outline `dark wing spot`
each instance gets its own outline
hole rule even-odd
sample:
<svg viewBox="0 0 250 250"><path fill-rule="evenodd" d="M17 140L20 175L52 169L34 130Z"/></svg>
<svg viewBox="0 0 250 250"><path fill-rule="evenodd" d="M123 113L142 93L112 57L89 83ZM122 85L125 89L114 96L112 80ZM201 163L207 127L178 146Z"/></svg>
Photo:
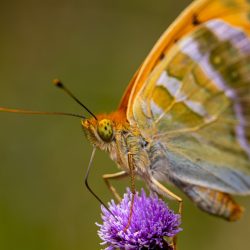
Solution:
<svg viewBox="0 0 250 250"><path fill-rule="evenodd" d="M197 14L194 14L192 20L192 24L195 26L197 26L201 24L200 20L198 18Z"/></svg>
<svg viewBox="0 0 250 250"><path fill-rule="evenodd" d="M177 43L179 40L179 38L176 38L172 41L175 43Z"/></svg>
<svg viewBox="0 0 250 250"><path fill-rule="evenodd" d="M159 58L160 60L164 59L165 55L166 54L162 53L161 54Z"/></svg>

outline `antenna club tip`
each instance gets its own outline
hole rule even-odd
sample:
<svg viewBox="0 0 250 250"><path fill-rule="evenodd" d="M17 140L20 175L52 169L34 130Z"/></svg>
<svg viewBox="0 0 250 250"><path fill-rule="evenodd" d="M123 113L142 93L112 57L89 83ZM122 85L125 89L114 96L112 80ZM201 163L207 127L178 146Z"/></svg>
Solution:
<svg viewBox="0 0 250 250"><path fill-rule="evenodd" d="M53 81L52 79L52 83L56 86L59 87L63 87L63 86L62 82L58 79L54 79Z"/></svg>

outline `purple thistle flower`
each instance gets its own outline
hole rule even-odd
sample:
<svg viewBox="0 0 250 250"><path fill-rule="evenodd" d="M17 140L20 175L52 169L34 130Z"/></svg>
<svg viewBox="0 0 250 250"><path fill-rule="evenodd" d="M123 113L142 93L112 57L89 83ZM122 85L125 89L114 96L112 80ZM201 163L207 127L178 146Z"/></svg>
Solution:
<svg viewBox="0 0 250 250"><path fill-rule="evenodd" d="M171 210L168 207L156 194L151 194L148 198L144 192L143 188L140 195L136 193L134 201L132 218L129 227L125 230L128 223L130 211L130 206L132 198L132 193L128 188L126 193L125 193L121 203L117 204L112 200L108 205L110 210L113 214L113 215L102 206L102 216L103 224L96 224L99 226L98 235L103 241L100 245L107 245L106 250L123 249L129 250L136 249L172 249L164 239L164 237L173 237L182 230L180 227L180 215L175 213Z"/></svg>

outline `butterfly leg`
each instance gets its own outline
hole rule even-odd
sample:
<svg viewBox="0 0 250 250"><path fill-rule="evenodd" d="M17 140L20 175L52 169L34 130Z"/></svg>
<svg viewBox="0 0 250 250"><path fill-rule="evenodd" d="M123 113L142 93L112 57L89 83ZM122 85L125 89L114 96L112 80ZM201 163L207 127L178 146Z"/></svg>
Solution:
<svg viewBox="0 0 250 250"><path fill-rule="evenodd" d="M130 210L128 222L124 230L125 232L129 227L132 219L133 209L134 202L135 196L135 175L134 171L135 169L133 157L133 153L130 153L129 151L128 156L128 163L130 172L131 188L132 197L131 199Z"/></svg>
<svg viewBox="0 0 250 250"><path fill-rule="evenodd" d="M156 180L157 179L152 178L151 180L153 184L154 189L156 189L155 191L159 192L164 195L169 197L175 200L179 203L178 213L181 215L182 215L183 206L183 202L182 198L181 198L166 188L166 187ZM172 244L173 244L173 249L176 250L177 250L177 236L174 236Z"/></svg>
<svg viewBox="0 0 250 250"><path fill-rule="evenodd" d="M182 198L181 198L172 192L159 182L155 179L153 178L151 179L153 183L157 190L155 191L158 191L159 190L161 194L162 194L171 198L175 200L179 203L178 212L181 216L182 214L183 206L183 202Z"/></svg>
<svg viewBox="0 0 250 250"><path fill-rule="evenodd" d="M104 174L102 177L108 188L114 196L116 200L120 202L121 200L121 198L114 186L110 183L110 180L116 180L124 178L129 175L124 171L121 171L121 172L110 174Z"/></svg>

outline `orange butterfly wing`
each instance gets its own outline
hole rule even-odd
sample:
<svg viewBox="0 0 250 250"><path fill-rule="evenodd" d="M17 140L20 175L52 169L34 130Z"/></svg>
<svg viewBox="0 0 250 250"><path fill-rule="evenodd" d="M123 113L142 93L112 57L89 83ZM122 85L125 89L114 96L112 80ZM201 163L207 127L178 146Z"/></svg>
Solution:
<svg viewBox="0 0 250 250"><path fill-rule="evenodd" d="M179 15L179 16L163 34L157 42L131 80L122 98L118 109L125 111L127 111L127 116L128 120L133 121L132 107L134 100L150 74L160 60L164 53L166 53L173 44L185 35L194 30L196 25L218 17L222 18L230 23L234 25L243 27L250 34L250 25L246 15L247 11L250 11L250 7L246 0L197 0L192 4Z"/></svg>
<svg viewBox="0 0 250 250"><path fill-rule="evenodd" d="M238 106L225 93L225 89L220 90L218 80L212 74L208 77L204 72L200 73L203 69L199 62L194 60L182 51L181 42L194 39L197 45L202 37L208 46L210 42L206 40L206 29L209 30L209 26L201 26L212 20L209 24L217 25L221 24L218 20L222 20L222 26L230 30L231 26L238 36L244 34L244 38L249 44L248 39L250 32L250 21L249 17L250 7L248 1L238 0L203 0L196 1L181 14L173 24L169 27L156 44L131 81L119 107L120 110L126 111L127 118L131 125L136 125L147 139L160 142L166 146L167 164L172 168L168 171L172 179L187 184L197 185L229 193L246 194L250 193L250 170L249 159L247 155L250 151L248 144L250 133L250 119L249 108L249 94L248 65L248 57L241 53L236 59L240 60L239 65L234 66L232 60L223 69L235 66L236 73L242 74L245 80L242 95L238 101L246 116L244 120L234 114L235 110L230 106ZM175 73L176 69L171 64L175 55L181 55L180 66L186 69L183 78L177 79L182 87L182 91L191 102L182 103L177 110L172 108L177 102L173 92L171 97L176 102L172 106L168 103L172 100L166 98L168 90L161 83L162 91L157 86L160 74L168 67ZM203 102L208 101L208 97L215 98L209 104L208 110L211 116L206 117ZM194 69L202 76L196 83L192 82ZM231 59L226 47L222 52L218 52L220 59L224 56ZM160 115L150 105L151 100L161 108ZM206 86L201 81L210 83L209 95L205 94ZM189 88L198 92L198 96L193 93L188 96ZM203 33L198 36L199 28L203 27ZM220 104L227 112L222 114ZM216 46L224 43L218 39ZM236 126L238 126L237 136L234 135ZM230 89L234 92L238 91L234 86ZM166 117L165 110L168 110L170 116ZM157 94L153 100L152 92ZM178 66L178 62L174 62L174 66ZM244 128L246 134L241 134ZM191 76L190 82L186 80ZM171 81L175 78L171 76ZM141 101L146 101L143 105ZM215 99L218 95L219 99Z"/></svg>

